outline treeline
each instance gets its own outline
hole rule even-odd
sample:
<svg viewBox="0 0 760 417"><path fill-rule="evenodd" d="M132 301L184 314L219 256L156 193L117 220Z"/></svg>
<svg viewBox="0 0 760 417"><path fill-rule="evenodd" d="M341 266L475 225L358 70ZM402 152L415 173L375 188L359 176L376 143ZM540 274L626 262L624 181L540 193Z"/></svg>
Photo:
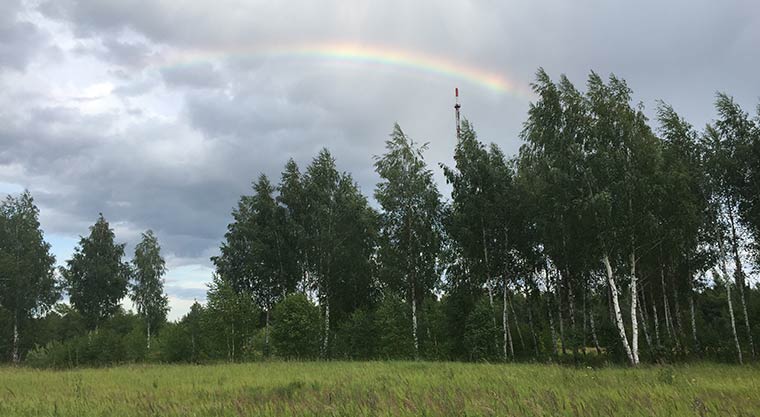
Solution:
<svg viewBox="0 0 760 417"><path fill-rule="evenodd" d="M340 171L328 150L321 151L304 170L288 160L277 185L263 174L254 182L251 195L241 196L214 264L216 269L204 306L196 302L179 322L166 323L167 299L163 291L164 263L155 234L146 231L131 262L124 261L124 250L102 215L58 274L37 220L38 213L28 192L3 202L0 223L0 348L8 359L43 366L71 366L136 361L256 360L261 358L320 359L541 360L577 362L614 361L631 363L706 359L744 363L757 358L760 287L748 279L760 260L760 112L753 118L726 94L716 95L716 120L699 131L663 102L658 103L654 124L647 119L624 80L591 73L583 92L563 76L556 82L540 69L533 87L538 99L530 105L519 154L509 158L497 145L480 142L471 123L464 121L454 152L454 166L441 166L453 193L444 200L423 157L425 146L415 143L396 125L374 167L380 179L374 191L375 209L348 173ZM138 312L125 312L118 306L128 293ZM62 292L68 293L70 304L57 304Z"/></svg>

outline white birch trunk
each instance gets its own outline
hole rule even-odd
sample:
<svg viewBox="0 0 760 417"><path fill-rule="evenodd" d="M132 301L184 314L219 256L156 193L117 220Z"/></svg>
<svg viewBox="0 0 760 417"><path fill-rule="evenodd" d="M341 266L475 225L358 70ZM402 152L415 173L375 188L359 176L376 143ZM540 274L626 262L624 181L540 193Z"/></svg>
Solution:
<svg viewBox="0 0 760 417"><path fill-rule="evenodd" d="M656 304L656 300L655 300L652 305L652 309L654 317L654 318L655 340L658 347L658 348L661 347L661 343L659 327L659 319Z"/></svg>
<svg viewBox="0 0 760 417"><path fill-rule="evenodd" d="M596 331L593 310L589 312L589 318L592 335L596 350L598 355L601 355L601 348L598 339Z"/></svg>
<svg viewBox="0 0 760 417"><path fill-rule="evenodd" d="M552 351L554 355L558 355L558 347L557 349L558 339L551 311L548 314L551 335L552 343Z"/></svg>
<svg viewBox="0 0 760 417"><path fill-rule="evenodd" d="M646 318L643 313L644 306L640 306L637 308L638 312L639 318L642 325L641 325L645 338L646 344L647 342L647 346L651 351L652 345L653 347L652 342L650 334L649 334L647 322Z"/></svg>
<svg viewBox="0 0 760 417"><path fill-rule="evenodd" d="M232 328L231 347L231 361L233 361L234 363L236 353L235 351L236 339L235 334L235 330L234 321L232 324Z"/></svg>
<svg viewBox="0 0 760 417"><path fill-rule="evenodd" d="M14 313L13 333L12 348L12 362L17 365L20 361L19 352L19 341L18 318L18 313Z"/></svg>
<svg viewBox="0 0 760 417"><path fill-rule="evenodd" d="M739 364L743 364L743 357L735 323L735 318L730 286L731 284L726 263L725 252L723 249L721 244L722 271L725 285L726 286L727 300L729 311L731 326L737 352ZM714 275L718 277L718 274Z"/></svg>
<svg viewBox="0 0 760 417"><path fill-rule="evenodd" d="M509 320L507 310L506 308L504 311L504 317L506 325L505 330L506 328L506 336L510 354L512 359L514 359L515 355L513 341L510 327L509 326Z"/></svg>
<svg viewBox="0 0 760 417"><path fill-rule="evenodd" d="M752 358L756 357L750 322L746 304L746 301L744 289L744 273L739 252L739 239L736 230L733 212L733 208L729 206L729 218L730 222L732 239L731 240L735 266L735 281L738 289L743 312L744 320ZM725 279L729 279L727 275Z"/></svg>
<svg viewBox="0 0 760 417"><path fill-rule="evenodd" d="M265 356L269 357L270 349L269 343L270 321L270 312L271 308L267 308L266 312L265 321Z"/></svg>
<svg viewBox="0 0 760 417"><path fill-rule="evenodd" d="M669 308L667 296L667 291L664 276L664 269L665 268L661 267L661 280L663 300L664 315L666 330L669 339L672 339L673 336L671 332L671 322L669 314Z"/></svg>
<svg viewBox="0 0 760 417"><path fill-rule="evenodd" d="M637 294L637 287L636 264L635 251L632 250L630 255L631 269L631 309L630 313L632 326L632 352L633 364L636 365L639 363L638 328L637 311L637 303L638 299Z"/></svg>
<svg viewBox="0 0 760 417"><path fill-rule="evenodd" d="M150 350L151 346L151 330L150 321L148 321L146 326L147 336L147 349Z"/></svg>
<svg viewBox="0 0 760 417"><path fill-rule="evenodd" d="M697 351L699 351L699 344L697 334L695 314L695 308L694 304L693 295L690 294L689 299L690 314L692 333L694 348Z"/></svg>
<svg viewBox="0 0 760 417"><path fill-rule="evenodd" d="M566 353L565 337L564 332L564 318L562 312L562 305L561 282L561 278L558 270L557 275L557 282L556 289L557 307L558 313L560 345L562 354L565 355Z"/></svg>
<svg viewBox="0 0 760 417"><path fill-rule="evenodd" d="M743 364L743 360L742 353L739 341L735 323L735 319L730 287L731 283L727 278L725 281L730 318L733 335L738 356L738 360L740 364Z"/></svg>
<svg viewBox="0 0 760 417"><path fill-rule="evenodd" d="M740 298L742 306L747 335L751 354L753 359L756 356L750 323L749 318L747 307L746 300L743 289L743 283L739 283L737 279L737 286L739 286Z"/></svg>
<svg viewBox="0 0 760 417"><path fill-rule="evenodd" d="M327 297L325 297L325 322L324 331L323 346L322 348L324 357L327 358L328 354L329 342L330 318L330 306Z"/></svg>
<svg viewBox="0 0 760 417"><path fill-rule="evenodd" d="M504 361L507 361L507 346L508 342L507 333L508 324L507 301L507 295L506 278L505 283L503 290L503 309L502 316L503 338L503 357Z"/></svg>
<svg viewBox="0 0 760 417"><path fill-rule="evenodd" d="M616 326L617 326L620 338L629 361L633 365L637 364L633 356L628 340L619 303L619 292L613 276L613 272L611 266L608 255L604 255L603 259L610 288L613 305Z"/></svg>
<svg viewBox="0 0 760 417"><path fill-rule="evenodd" d="M539 355L538 346L537 336L536 335L535 328L532 316L532 310L530 306L530 304L527 309L529 322L533 343L535 358L537 359Z"/></svg>
<svg viewBox="0 0 760 417"><path fill-rule="evenodd" d="M515 325L522 350L525 351L525 345L521 330L519 324L518 318L512 302L510 298L508 296L508 301L509 307L511 311L513 320L515 323Z"/></svg>
<svg viewBox="0 0 760 417"><path fill-rule="evenodd" d="M414 349L415 359L419 359L419 350L418 331L417 310L416 305L416 301L414 298L414 292L411 300L412 306L412 329L414 345Z"/></svg>

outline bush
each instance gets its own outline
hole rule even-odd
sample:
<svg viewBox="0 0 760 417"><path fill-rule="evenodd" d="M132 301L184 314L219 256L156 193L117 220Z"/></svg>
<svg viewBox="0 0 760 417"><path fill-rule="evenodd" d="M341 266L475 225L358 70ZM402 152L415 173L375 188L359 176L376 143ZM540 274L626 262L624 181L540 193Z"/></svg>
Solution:
<svg viewBox="0 0 760 417"><path fill-rule="evenodd" d="M304 359L317 357L319 353L320 339L320 312L318 307L303 294L298 293L287 296L284 300L277 304L273 310L273 321L271 330L272 344L277 354L284 358L295 358Z"/></svg>
<svg viewBox="0 0 760 417"><path fill-rule="evenodd" d="M376 357L377 333L375 322L374 315L371 311L363 309L358 309L351 314L344 322L340 324L335 341L337 346L336 350L340 357L352 359L370 359Z"/></svg>
<svg viewBox="0 0 760 417"><path fill-rule="evenodd" d="M497 358L497 353L498 338L500 333L497 329L494 323L494 311L490 304L489 300L483 298L476 304L474 309L467 317L465 328L465 340L469 353L469 359L475 361L492 360Z"/></svg>
<svg viewBox="0 0 760 417"><path fill-rule="evenodd" d="M399 298L395 296L388 295L383 299L378 308L376 315L376 327L378 334L378 353L381 358L398 359L410 359L414 357L414 343L412 332L411 308Z"/></svg>

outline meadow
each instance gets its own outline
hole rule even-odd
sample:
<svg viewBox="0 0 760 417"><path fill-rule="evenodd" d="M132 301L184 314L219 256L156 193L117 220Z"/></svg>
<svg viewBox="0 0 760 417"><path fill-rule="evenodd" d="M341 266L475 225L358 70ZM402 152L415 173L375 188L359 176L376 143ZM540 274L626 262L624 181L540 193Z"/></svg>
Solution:
<svg viewBox="0 0 760 417"><path fill-rule="evenodd" d="M580 368L534 364L477 364L421 362L264 362L260 363L207 365L153 365L55 371L20 368L0 368L0 416L125 416L245 416L250 415L329 416L494 416L498 415L521 416L760 416L760 367L711 364L664 366L646 366L636 369L620 367Z"/></svg>

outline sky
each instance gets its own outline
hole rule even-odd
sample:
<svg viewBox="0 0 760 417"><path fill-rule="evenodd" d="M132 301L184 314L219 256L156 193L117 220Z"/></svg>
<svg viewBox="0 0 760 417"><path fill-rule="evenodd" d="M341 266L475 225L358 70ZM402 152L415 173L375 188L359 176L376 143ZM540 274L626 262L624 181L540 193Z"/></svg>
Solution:
<svg viewBox="0 0 760 417"><path fill-rule="evenodd" d="M563 73L582 89L590 71L624 78L651 117L658 99L667 102L699 129L714 118L713 101L718 90L732 95L750 113L760 102L760 4L756 0L622 1L611 0L493 1L388 0L384 1L138 0L0 0L0 195L30 189L40 209L42 226L60 265L69 259L78 241L102 211L131 256L142 231L152 229L158 237L169 268L165 281L173 320L184 315L194 300L203 301L213 269L209 258L216 254L240 195L251 193L251 182L263 172L276 182L286 161L292 157L303 169L323 146L331 150L340 169L351 173L365 195L371 196L379 179L372 167L396 121L417 142L430 142L426 157L444 194L448 193L439 164L451 165L455 141L454 88L459 88L463 115L473 123L481 140L498 144L508 153L516 153L521 143L519 135L532 99L530 84L540 66L556 79Z"/></svg>

